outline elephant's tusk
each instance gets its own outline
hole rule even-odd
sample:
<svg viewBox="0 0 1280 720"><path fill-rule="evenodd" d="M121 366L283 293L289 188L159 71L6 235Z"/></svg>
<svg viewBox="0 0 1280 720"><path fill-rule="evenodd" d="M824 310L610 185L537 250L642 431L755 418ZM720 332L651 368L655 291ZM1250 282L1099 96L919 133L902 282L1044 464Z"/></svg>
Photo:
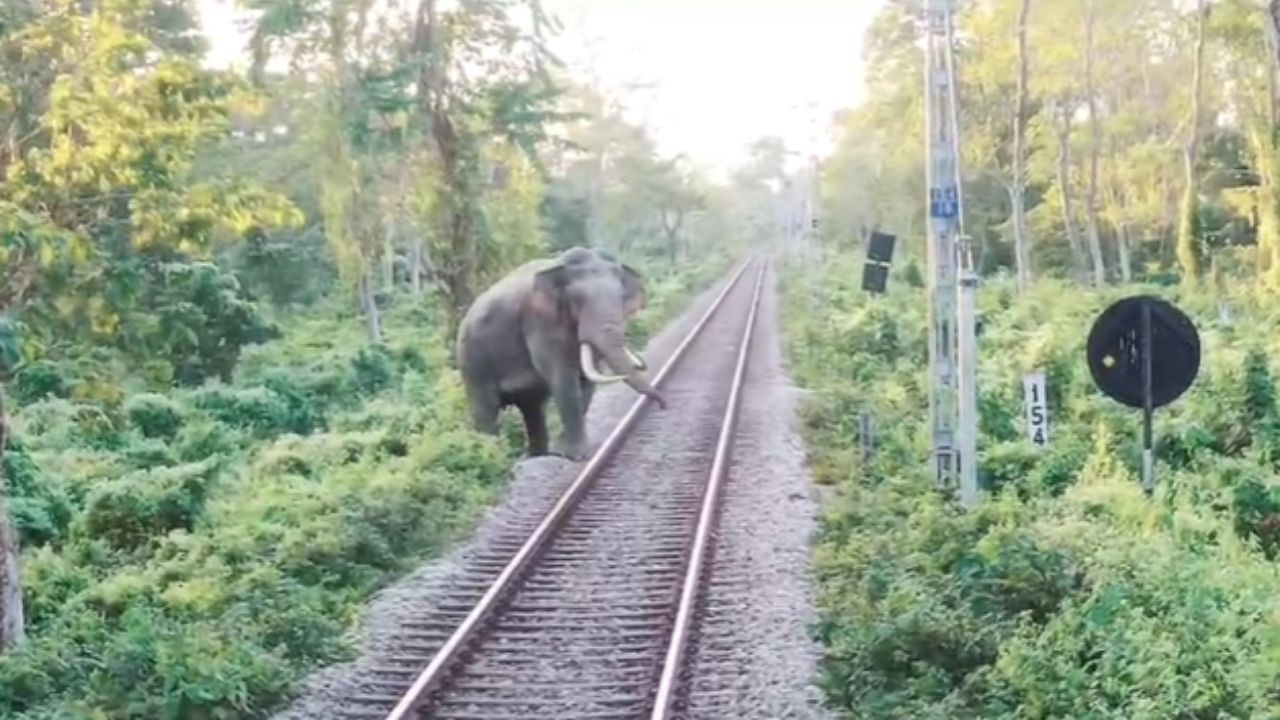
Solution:
<svg viewBox="0 0 1280 720"><path fill-rule="evenodd" d="M587 343L580 343L580 362L584 375L592 382L599 384L604 384L616 382L625 378L621 375L603 375L599 370L595 362L593 351Z"/></svg>
<svg viewBox="0 0 1280 720"><path fill-rule="evenodd" d="M642 357L632 351L628 348L624 348L628 356L636 369L640 371L644 371L647 370L647 366Z"/></svg>

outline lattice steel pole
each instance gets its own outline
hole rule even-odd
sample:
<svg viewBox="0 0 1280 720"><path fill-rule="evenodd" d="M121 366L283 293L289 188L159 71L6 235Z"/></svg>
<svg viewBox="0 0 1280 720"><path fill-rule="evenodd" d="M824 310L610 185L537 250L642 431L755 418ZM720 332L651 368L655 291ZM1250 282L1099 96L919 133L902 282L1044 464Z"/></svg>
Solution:
<svg viewBox="0 0 1280 720"><path fill-rule="evenodd" d="M960 220L959 147L952 54L952 0L926 0L926 61L925 65L927 182L929 209L927 250L929 270L930 325L929 330L930 413L933 461L939 487L953 487L962 479L961 460L973 461L960 456L958 442L963 439L969 445L969 436L957 437L961 405L957 358L959 347L957 332L959 286L957 269L961 230ZM967 496L969 488L964 487L961 494Z"/></svg>

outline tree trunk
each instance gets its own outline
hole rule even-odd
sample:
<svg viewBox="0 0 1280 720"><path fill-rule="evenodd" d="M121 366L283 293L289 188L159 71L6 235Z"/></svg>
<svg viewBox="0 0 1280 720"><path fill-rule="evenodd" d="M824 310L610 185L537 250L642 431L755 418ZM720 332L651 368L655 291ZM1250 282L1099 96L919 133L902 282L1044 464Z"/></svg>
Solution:
<svg viewBox="0 0 1280 720"><path fill-rule="evenodd" d="M593 167L594 179L588 191L588 203L585 227L586 242L589 247L599 247L603 245L600 217L602 210L603 181L606 162L606 148L601 147Z"/></svg>
<svg viewBox="0 0 1280 720"><path fill-rule="evenodd" d="M1267 41L1273 66L1276 70L1280 72L1280 0L1268 0L1264 22Z"/></svg>
<svg viewBox="0 0 1280 720"><path fill-rule="evenodd" d="M359 301L364 317L367 336L370 343L377 344L382 342L382 332L380 320L380 313L376 301L372 269L367 266L361 270L359 281Z"/></svg>
<svg viewBox="0 0 1280 720"><path fill-rule="evenodd" d="M395 262L396 258L395 247L395 221L391 220L386 223L384 238L384 243L382 251L383 257L383 286L392 291L395 287Z"/></svg>
<svg viewBox="0 0 1280 720"><path fill-rule="evenodd" d="M1195 171L1199 150L1203 95L1203 71L1207 21L1209 10L1208 0L1198 0L1197 9L1198 18L1192 84L1192 105L1187 139L1184 149L1184 190L1179 213L1176 253L1185 283L1193 284L1197 281L1200 270L1200 261L1196 246L1196 214L1198 194L1198 185Z"/></svg>
<svg viewBox="0 0 1280 720"><path fill-rule="evenodd" d="M673 218L669 220L668 210L663 209L659 211L661 224L667 241L670 260L673 265L678 261L679 245L679 236L684 217L684 211L680 209L672 211Z"/></svg>
<svg viewBox="0 0 1280 720"><path fill-rule="evenodd" d="M1097 103L1094 74L1096 48L1095 41L1096 14L1093 0L1089 0L1087 4L1086 17L1085 79L1086 87L1086 102L1089 115L1090 147L1089 164L1086 195L1086 214L1088 245L1092 264L1094 287L1103 287L1106 283L1106 270L1101 241L1098 214L1098 181L1101 134L1097 114Z"/></svg>
<svg viewBox="0 0 1280 720"><path fill-rule="evenodd" d="M1070 186L1070 144L1071 122L1069 104L1064 102L1061 109L1061 124L1058 130L1059 152L1057 167L1057 178L1062 200L1062 208L1064 227L1070 246L1076 276L1083 282L1087 281L1087 265L1080 238L1074 224L1074 211Z"/></svg>
<svg viewBox="0 0 1280 720"><path fill-rule="evenodd" d="M1017 91L1014 124L1014 135L1012 181L1010 191L1015 248L1015 262L1017 283L1020 290L1025 290L1032 282L1032 269L1025 204L1026 179L1025 160L1025 137L1027 120L1028 64L1026 41L1026 31L1031 0L1021 0L1017 17Z"/></svg>
<svg viewBox="0 0 1280 720"><path fill-rule="evenodd" d="M428 126L429 135L434 145L434 158L438 163L447 191L439 194L446 211L445 233L449 241L450 256L438 269L445 290L450 298L450 326L456 326L473 299L473 282L477 261L474 245L473 190L463 146L464 142L450 114L446 69L448 59L436 0L421 0L415 23L414 50L422 65L417 80L419 110Z"/></svg>
<svg viewBox="0 0 1280 720"><path fill-rule="evenodd" d="M410 250L409 264L411 289L415 296L420 296L424 291L423 276L425 263L424 261L425 239L420 231L415 231L413 243Z"/></svg>
<svg viewBox="0 0 1280 720"><path fill-rule="evenodd" d="M440 267L445 289L449 294L451 325L456 325L474 298L473 282L477 263L475 244L473 214L474 190L464 146L465 140L454 123L449 107L446 68L448 60L436 0L423 0L420 6L414 43L424 61L418 80L420 109L428 124L438 162L447 191L440 196L447 210L445 228L449 242L450 256Z"/></svg>
<svg viewBox="0 0 1280 720"><path fill-rule="evenodd" d="M1117 245L1118 257L1120 268L1120 274L1122 282L1127 283L1132 281L1131 239L1130 234L1130 226L1128 222L1121 222L1117 230Z"/></svg>
<svg viewBox="0 0 1280 720"><path fill-rule="evenodd" d="M1280 158L1276 157L1280 151L1274 140L1274 124L1269 121L1256 120L1247 135L1260 182L1255 190L1257 223L1256 270L1264 284L1274 287L1280 287Z"/></svg>
<svg viewBox="0 0 1280 720"><path fill-rule="evenodd" d="M1261 180L1257 193L1257 270L1263 283L1273 288L1280 288L1280 158L1278 158L1277 133L1280 116L1277 106L1277 75L1280 71L1280 0L1269 0L1264 21L1266 40L1271 60L1268 77L1267 115L1262 127L1256 127L1250 133L1256 164Z"/></svg>
<svg viewBox="0 0 1280 720"><path fill-rule="evenodd" d="M19 538L8 511L3 459L7 445L8 429L4 388L0 385L0 654L12 649L24 640L25 626L19 562Z"/></svg>

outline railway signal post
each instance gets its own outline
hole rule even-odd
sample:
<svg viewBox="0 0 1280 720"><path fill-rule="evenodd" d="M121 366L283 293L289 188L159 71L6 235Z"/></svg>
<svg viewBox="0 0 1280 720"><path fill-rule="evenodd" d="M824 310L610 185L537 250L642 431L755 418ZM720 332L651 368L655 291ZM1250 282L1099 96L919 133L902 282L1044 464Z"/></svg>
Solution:
<svg viewBox="0 0 1280 720"><path fill-rule="evenodd" d="M953 58L952 0L926 0L925 92L926 100L926 174L929 209L927 243L929 312L929 396L933 463L939 487L958 487L961 503L971 507L977 500L976 461L977 419L976 390L976 350L974 308L977 280L967 243L962 240L962 202L960 182L959 143Z"/></svg>

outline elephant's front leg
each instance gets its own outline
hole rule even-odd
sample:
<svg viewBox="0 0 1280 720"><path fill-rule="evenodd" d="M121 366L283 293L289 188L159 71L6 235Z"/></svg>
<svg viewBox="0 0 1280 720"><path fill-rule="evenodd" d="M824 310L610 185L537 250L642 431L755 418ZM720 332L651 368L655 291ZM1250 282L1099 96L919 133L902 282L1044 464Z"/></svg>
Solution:
<svg viewBox="0 0 1280 720"><path fill-rule="evenodd" d="M527 443L527 454L530 458L547 454L548 444L546 421L544 404L546 396L539 396L531 398L524 398L518 405L523 417L526 429Z"/></svg>
<svg viewBox="0 0 1280 720"><path fill-rule="evenodd" d="M585 415L587 400L583 395L576 373L564 373L565 376L556 378L553 383L553 395L561 418L562 434L552 446L552 451L576 461L586 458L587 444L585 425Z"/></svg>

